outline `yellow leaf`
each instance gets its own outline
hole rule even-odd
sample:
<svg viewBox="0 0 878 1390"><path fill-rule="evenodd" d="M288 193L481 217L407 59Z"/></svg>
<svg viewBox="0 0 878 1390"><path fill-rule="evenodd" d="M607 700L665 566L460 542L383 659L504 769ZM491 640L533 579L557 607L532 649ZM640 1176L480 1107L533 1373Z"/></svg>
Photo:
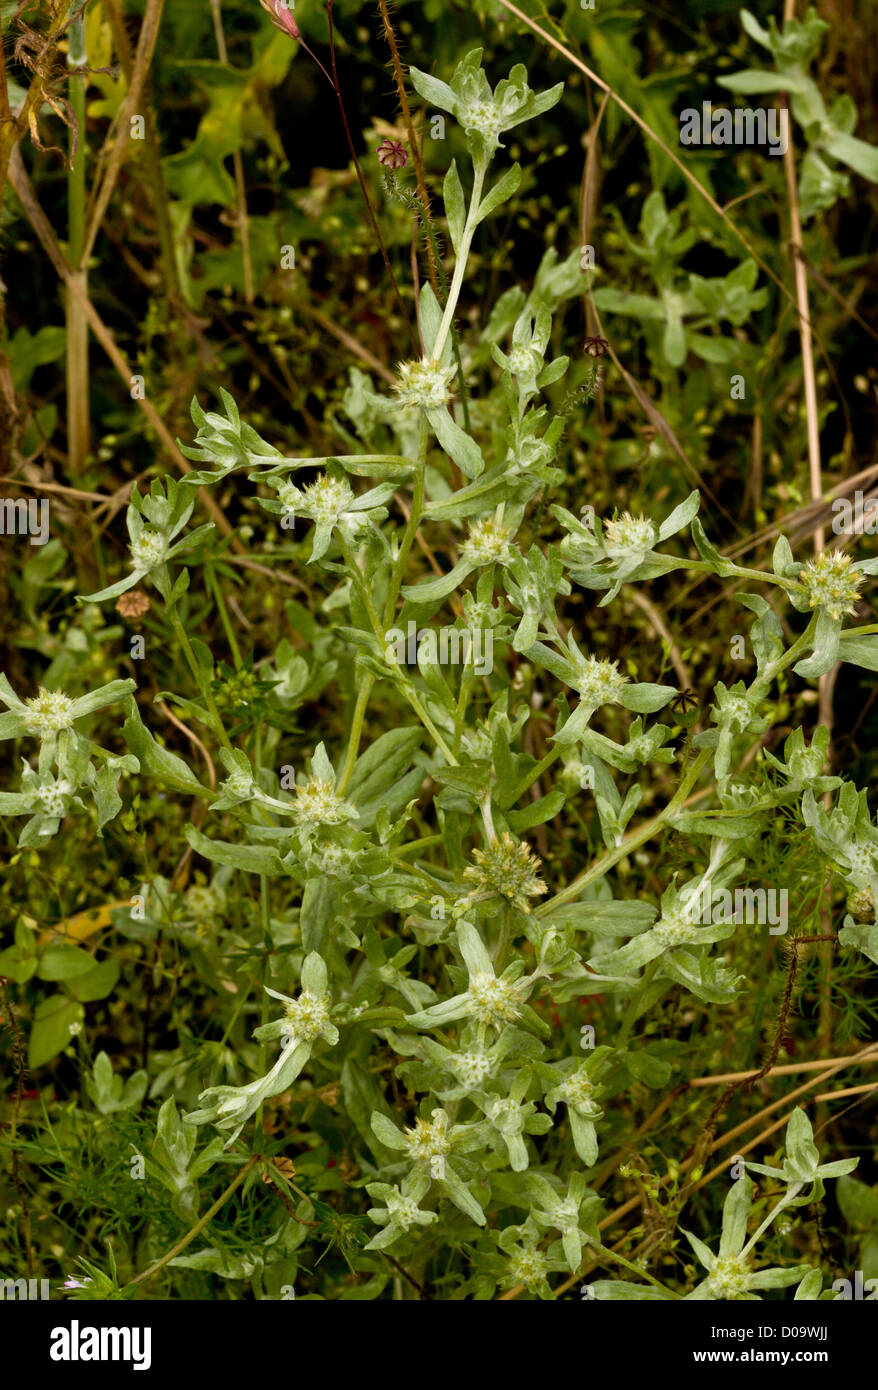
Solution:
<svg viewBox="0 0 878 1390"><path fill-rule="evenodd" d="M59 935L75 941L81 941L112 924L110 915L114 910L130 907L130 898L108 903L98 907L87 909L64 921L60 922L41 937L41 944L47 940L57 939Z"/></svg>

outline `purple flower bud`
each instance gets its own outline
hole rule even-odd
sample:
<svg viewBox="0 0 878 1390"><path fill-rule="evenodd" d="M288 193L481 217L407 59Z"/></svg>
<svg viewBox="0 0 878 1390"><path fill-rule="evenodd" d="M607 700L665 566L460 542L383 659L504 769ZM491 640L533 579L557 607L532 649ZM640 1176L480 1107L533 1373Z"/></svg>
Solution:
<svg viewBox="0 0 878 1390"><path fill-rule="evenodd" d="M260 4L269 14L275 26L296 40L300 39L300 33L292 11L293 0L288 4L286 0L260 0Z"/></svg>

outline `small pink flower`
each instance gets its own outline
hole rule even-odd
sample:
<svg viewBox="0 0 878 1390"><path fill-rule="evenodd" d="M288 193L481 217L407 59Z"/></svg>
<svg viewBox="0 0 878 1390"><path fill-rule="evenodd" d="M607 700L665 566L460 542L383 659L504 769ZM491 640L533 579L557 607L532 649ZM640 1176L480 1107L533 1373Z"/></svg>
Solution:
<svg viewBox="0 0 878 1390"><path fill-rule="evenodd" d="M377 148L378 159L381 164L395 170L406 166L408 159L408 154L402 142L385 139Z"/></svg>
<svg viewBox="0 0 878 1390"><path fill-rule="evenodd" d="M293 14L294 0L260 0L260 4L269 14L275 26L296 40L300 39L300 33Z"/></svg>

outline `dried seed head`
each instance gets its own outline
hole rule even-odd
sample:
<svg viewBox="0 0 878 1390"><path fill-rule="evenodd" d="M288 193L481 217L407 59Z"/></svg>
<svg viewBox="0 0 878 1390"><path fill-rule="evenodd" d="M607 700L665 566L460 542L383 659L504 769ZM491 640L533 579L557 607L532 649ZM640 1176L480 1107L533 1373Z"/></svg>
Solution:
<svg viewBox="0 0 878 1390"><path fill-rule="evenodd" d="M129 620L136 621L145 615L149 610L151 605L149 597L141 590L135 589L121 595L118 599L115 606L120 615Z"/></svg>
<svg viewBox="0 0 878 1390"><path fill-rule="evenodd" d="M408 161L408 153L402 142L385 139L377 148L377 155L380 163L384 166L395 170L406 166Z"/></svg>

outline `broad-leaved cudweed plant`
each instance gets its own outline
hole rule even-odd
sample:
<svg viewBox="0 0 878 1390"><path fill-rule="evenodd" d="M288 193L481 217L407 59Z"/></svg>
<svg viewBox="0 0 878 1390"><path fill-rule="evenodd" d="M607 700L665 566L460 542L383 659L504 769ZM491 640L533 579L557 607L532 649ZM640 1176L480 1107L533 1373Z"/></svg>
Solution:
<svg viewBox="0 0 878 1390"><path fill-rule="evenodd" d="M21 852L64 834L74 855L78 818L96 813L99 831L120 815L131 836L155 797L180 805L180 844L162 844L153 868L103 924L143 954L157 995L174 990L186 959L211 1000L203 1018L182 1016L148 1066L122 1078L119 1058L88 1053L83 1004L112 994L113 958L68 941L50 945L22 918L0 965L11 986L57 982L32 1016L31 1065L41 1066L77 1038L102 1147L110 1123L152 1204L141 1249L71 1285L83 1299L183 1271L249 1283L257 1297L321 1296L321 1257L334 1252L333 1297L552 1298L584 1286L596 1299L757 1299L778 1290L815 1300L830 1287L804 1220L857 1159L831 1159L831 1130L816 1145L805 1109L793 1107L780 1157L773 1137L740 1163L717 1134L716 1090L687 1091L687 1049L756 989L754 940L786 971L806 933L794 902L786 941L734 916L704 923L690 909L705 891L747 886L752 848L788 824L826 902L849 896L834 949L878 965L878 834L862 788L827 773L828 731L799 729L753 756L795 689L810 689L839 660L878 670L878 634L855 619L878 559L836 548L802 561L781 536L769 570L747 568L720 554L702 527L695 490L641 513L625 502L601 516L568 483L564 401L591 410L605 380L564 324L565 304L586 286L579 253L546 252L529 289L506 285L485 323L462 322L457 314L477 230L514 198L524 176L507 155L511 131L551 110L563 89L533 92L521 64L493 87L474 48L447 81L412 68L415 92L463 129L470 161L444 173L444 215L454 265L440 297L425 280L418 293L420 352L399 363L392 388L353 368L343 400L350 449L331 457L288 457L246 423L226 389L220 413L192 404L191 475L131 492L128 557L117 580L81 598L83 616L137 587L149 595L188 664L188 689L162 692L163 706L189 734L183 743L127 678L73 696L51 670L35 695L0 680L0 738L16 741L21 783L0 796L0 815L21 818ZM689 241L658 191L645 200L638 251L654 280L655 296L600 287L599 308L646 321L661 373L695 355L711 363L731 360L719 321L743 325L765 300L753 260L724 277L679 283L676 266ZM625 604L675 571L734 590L753 656L749 675L731 668L702 707L668 675L667 649L609 647L582 613ZM318 597L313 618L299 605L301 642L241 660L210 525L189 525L203 489L220 500L249 489L287 567ZM802 174L809 215L847 182L827 157L857 169L863 157L843 112L823 113L802 52L748 20L747 31L775 57L798 121L822 121ZM415 623L491 634L493 669L442 665L435 646L419 640L411 661L387 635ZM197 634L201 600L219 603L236 663L227 667ZM703 1138L687 1152L666 1128L659 1148L647 1146L651 1111L675 1120L693 1108ZM208 1184L238 1215L165 1256L205 1208ZM614 1212L637 1192L650 1218L621 1233ZM772 73L729 78L737 91L778 85ZM348 704L343 736L325 716L339 690Z"/></svg>

